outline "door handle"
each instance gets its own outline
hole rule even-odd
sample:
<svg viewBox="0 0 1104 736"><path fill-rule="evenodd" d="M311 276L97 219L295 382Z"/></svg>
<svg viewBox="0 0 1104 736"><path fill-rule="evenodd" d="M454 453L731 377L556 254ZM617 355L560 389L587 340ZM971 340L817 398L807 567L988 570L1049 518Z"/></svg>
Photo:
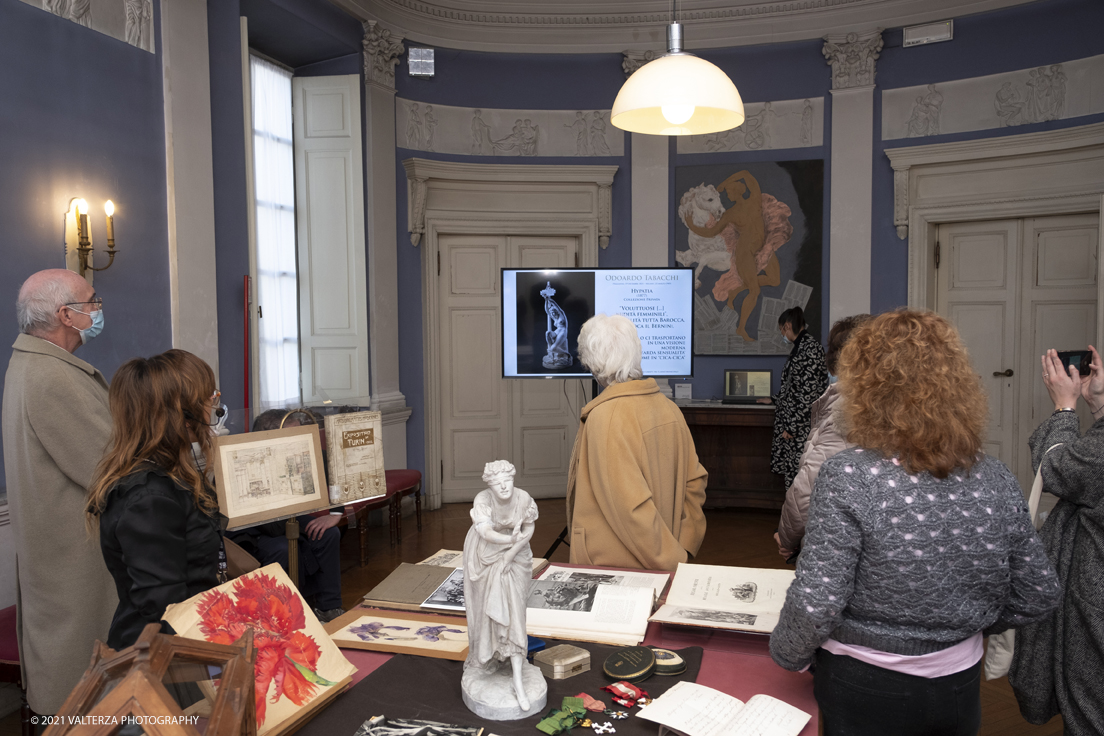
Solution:
<svg viewBox="0 0 1104 736"><path fill-rule="evenodd" d="M1014 374L1013 369L1008 369L1004 371L997 371L993 372L993 377L1012 377Z"/></svg>

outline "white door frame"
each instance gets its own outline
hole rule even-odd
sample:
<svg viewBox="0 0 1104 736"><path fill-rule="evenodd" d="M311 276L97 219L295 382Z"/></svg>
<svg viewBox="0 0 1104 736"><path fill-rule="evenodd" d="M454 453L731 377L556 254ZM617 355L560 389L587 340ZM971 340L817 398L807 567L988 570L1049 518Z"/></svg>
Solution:
<svg viewBox="0 0 1104 736"><path fill-rule="evenodd" d="M1059 130L958 142L885 149L894 171L894 221L900 238L909 241L908 307L935 309L934 255L938 225L942 223L1098 212L1104 208L1104 122ZM1097 290L1097 344L1104 344L1104 259L1098 259Z"/></svg>
<svg viewBox="0 0 1104 736"><path fill-rule="evenodd" d="M437 285L440 234L504 235L565 235L579 238L579 266L597 267L599 247L605 247L611 232L611 186L618 166L524 165L455 163L413 158L402 161L408 176L408 228L415 247L425 235L421 282L423 330L425 457L424 487L429 510L441 505L441 390L436 368L439 357L439 305Z"/></svg>

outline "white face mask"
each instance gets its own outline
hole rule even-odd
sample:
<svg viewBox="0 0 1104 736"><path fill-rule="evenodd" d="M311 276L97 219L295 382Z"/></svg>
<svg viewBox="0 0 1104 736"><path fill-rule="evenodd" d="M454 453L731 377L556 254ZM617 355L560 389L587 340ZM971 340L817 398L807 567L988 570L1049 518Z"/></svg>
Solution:
<svg viewBox="0 0 1104 736"><path fill-rule="evenodd" d="M204 473L206 466L206 459L202 449L198 442L192 442L191 444L193 459L196 466L200 473Z"/></svg>

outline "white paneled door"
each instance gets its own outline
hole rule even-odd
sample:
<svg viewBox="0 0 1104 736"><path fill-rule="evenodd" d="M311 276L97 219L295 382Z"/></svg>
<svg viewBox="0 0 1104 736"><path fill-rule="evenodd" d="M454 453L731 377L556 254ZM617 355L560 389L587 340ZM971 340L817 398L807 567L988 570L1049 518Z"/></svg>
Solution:
<svg viewBox="0 0 1104 736"><path fill-rule="evenodd" d="M1096 332L1098 216L1092 214L939 225L940 262L937 272L937 310L957 325L989 397L989 426L984 451L1002 460L1016 473L1022 488L1029 491L1033 476L1027 440L1037 426L1054 408L1042 383L1040 357L1046 349L1081 350L1094 341ZM1090 420L1082 402L1080 411L1084 425Z"/></svg>
<svg viewBox="0 0 1104 736"><path fill-rule="evenodd" d="M515 484L535 497L564 496L569 462L583 396L579 380L502 379L501 267L555 268L574 265L578 244L577 238L560 236L440 235L438 239L440 261L439 288L439 364L436 368L441 390L442 501L449 502L469 501L485 486L481 477L486 461L509 459L517 469Z"/></svg>

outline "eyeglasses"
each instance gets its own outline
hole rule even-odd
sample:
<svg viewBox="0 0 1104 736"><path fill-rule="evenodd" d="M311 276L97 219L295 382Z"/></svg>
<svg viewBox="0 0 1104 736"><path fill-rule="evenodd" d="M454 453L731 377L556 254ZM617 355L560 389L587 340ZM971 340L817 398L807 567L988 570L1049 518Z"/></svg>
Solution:
<svg viewBox="0 0 1104 736"><path fill-rule="evenodd" d="M103 301L102 297L96 297L93 299L88 301L68 303L63 305L69 307L88 305L92 305L94 307L91 311L97 311L102 309Z"/></svg>
<svg viewBox="0 0 1104 736"><path fill-rule="evenodd" d="M210 398L210 403L214 405L214 404L218 404L221 397L221 393L217 388Z"/></svg>

